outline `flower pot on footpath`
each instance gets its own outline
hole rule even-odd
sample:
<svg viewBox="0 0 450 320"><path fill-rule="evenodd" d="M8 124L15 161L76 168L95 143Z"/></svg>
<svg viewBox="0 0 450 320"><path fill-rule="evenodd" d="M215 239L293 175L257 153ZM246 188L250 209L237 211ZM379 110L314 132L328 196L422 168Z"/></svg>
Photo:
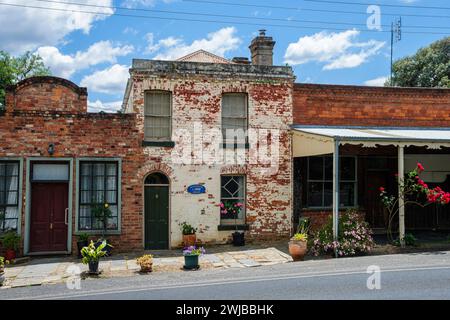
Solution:
<svg viewBox="0 0 450 320"><path fill-rule="evenodd" d="M140 264L140 272L143 273L148 273L152 272L153 262L153 256L149 254L147 254L137 258L137 260L136 261L139 266Z"/></svg>
<svg viewBox="0 0 450 320"><path fill-rule="evenodd" d="M188 247L183 250L183 254L185 261L185 263L183 267L185 270L196 270L200 268L199 263L199 256L205 253L206 252L202 246L198 248L194 246L189 246L191 247Z"/></svg>
<svg viewBox="0 0 450 320"><path fill-rule="evenodd" d="M99 272L99 261L92 261L88 263L89 271L90 274L98 274Z"/></svg>
<svg viewBox="0 0 450 320"><path fill-rule="evenodd" d="M188 270L198 269L199 267L199 256L197 255L186 255L184 256L185 260L184 268Z"/></svg>
<svg viewBox="0 0 450 320"><path fill-rule="evenodd" d="M5 260L3 257L0 257L0 286L2 286L5 280L4 270L4 266Z"/></svg>
<svg viewBox="0 0 450 320"><path fill-rule="evenodd" d="M289 252L294 262L295 261L303 261L304 258L307 252L307 242L302 240L297 240L291 239L289 242Z"/></svg>

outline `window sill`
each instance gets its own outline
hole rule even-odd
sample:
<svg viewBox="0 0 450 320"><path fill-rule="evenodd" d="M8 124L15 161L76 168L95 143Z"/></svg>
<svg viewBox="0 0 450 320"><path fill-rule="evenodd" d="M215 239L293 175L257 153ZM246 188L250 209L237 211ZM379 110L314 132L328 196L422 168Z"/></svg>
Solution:
<svg viewBox="0 0 450 320"><path fill-rule="evenodd" d="M225 224L227 225L220 224L222 225L218 225L218 230L221 231L231 231L238 230L242 231L242 230L246 231L249 230L249 225L247 224L240 224L236 225L230 224L231 225Z"/></svg>
<svg viewBox="0 0 450 320"><path fill-rule="evenodd" d="M144 141L146 140L142 141L142 146L145 147L169 147L173 148L175 146L175 142L173 141Z"/></svg>
<svg viewBox="0 0 450 320"><path fill-rule="evenodd" d="M222 148L225 149L250 149L250 144L248 143L222 143Z"/></svg>
<svg viewBox="0 0 450 320"><path fill-rule="evenodd" d="M95 235L101 237L102 235L102 231L100 230L79 230L74 233L75 236L79 236L81 234L87 234L91 236ZM110 230L105 233L105 236L116 235L121 235L121 231L117 230Z"/></svg>

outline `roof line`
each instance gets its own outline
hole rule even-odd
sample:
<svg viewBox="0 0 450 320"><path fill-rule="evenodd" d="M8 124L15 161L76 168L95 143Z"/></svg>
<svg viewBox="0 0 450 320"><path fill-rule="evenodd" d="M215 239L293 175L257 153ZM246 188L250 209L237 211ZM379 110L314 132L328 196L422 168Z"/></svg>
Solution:
<svg viewBox="0 0 450 320"><path fill-rule="evenodd" d="M428 131L432 130L439 131L450 131L450 127L403 127L381 126L340 126L318 125L291 125L292 130L293 129L334 129L365 130L419 130Z"/></svg>

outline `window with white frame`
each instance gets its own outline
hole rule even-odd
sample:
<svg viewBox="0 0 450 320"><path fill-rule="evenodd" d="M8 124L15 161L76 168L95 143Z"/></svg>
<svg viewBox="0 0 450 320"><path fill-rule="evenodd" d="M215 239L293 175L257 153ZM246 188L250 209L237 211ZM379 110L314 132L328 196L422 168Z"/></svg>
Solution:
<svg viewBox="0 0 450 320"><path fill-rule="evenodd" d="M328 208L332 207L333 197L333 156L319 156L317 157L308 157L307 182L307 207L314 208ZM340 158L340 207L355 207L357 204L357 183L356 162L356 158L344 156Z"/></svg>
<svg viewBox="0 0 450 320"><path fill-rule="evenodd" d="M248 123L247 116L248 109L247 104L247 94L243 93L226 93L222 95L222 132L224 141L229 141L234 143L235 137L238 136L238 142L243 143L245 142L245 136L247 132Z"/></svg>
<svg viewBox="0 0 450 320"><path fill-rule="evenodd" d="M112 213L107 222L107 230L118 230L119 225L118 208L118 194L119 190L118 171L118 161L80 161L79 186L79 201L78 230L103 230L103 223L101 219L93 214L92 210L100 204L107 203Z"/></svg>
<svg viewBox="0 0 450 320"><path fill-rule="evenodd" d="M245 209L246 184L244 175L222 175L221 178L221 207L220 205L221 223L223 224L236 222L241 224L245 223L245 215L246 207ZM235 214L237 211L237 215Z"/></svg>
<svg viewBox="0 0 450 320"><path fill-rule="evenodd" d="M145 108L144 112L145 118L144 128L145 132L145 140L171 140L171 93L163 91L146 91L144 101Z"/></svg>
<svg viewBox="0 0 450 320"><path fill-rule="evenodd" d="M18 161L0 161L0 233L7 231L14 230L14 231L18 229L19 211L19 169L20 165Z"/></svg>

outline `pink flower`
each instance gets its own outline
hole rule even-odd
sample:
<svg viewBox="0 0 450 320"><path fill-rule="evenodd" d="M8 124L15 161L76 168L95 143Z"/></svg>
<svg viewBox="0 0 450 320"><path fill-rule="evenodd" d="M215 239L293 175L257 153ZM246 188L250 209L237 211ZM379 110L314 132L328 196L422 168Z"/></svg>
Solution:
<svg viewBox="0 0 450 320"><path fill-rule="evenodd" d="M385 188L384 187L380 187L379 190L379 191L383 193L385 190Z"/></svg>
<svg viewBox="0 0 450 320"><path fill-rule="evenodd" d="M224 204L222 203L220 203L220 208L224 208Z"/></svg>
<svg viewBox="0 0 450 320"><path fill-rule="evenodd" d="M417 168L419 172L423 172L425 169L421 163L417 163Z"/></svg>

